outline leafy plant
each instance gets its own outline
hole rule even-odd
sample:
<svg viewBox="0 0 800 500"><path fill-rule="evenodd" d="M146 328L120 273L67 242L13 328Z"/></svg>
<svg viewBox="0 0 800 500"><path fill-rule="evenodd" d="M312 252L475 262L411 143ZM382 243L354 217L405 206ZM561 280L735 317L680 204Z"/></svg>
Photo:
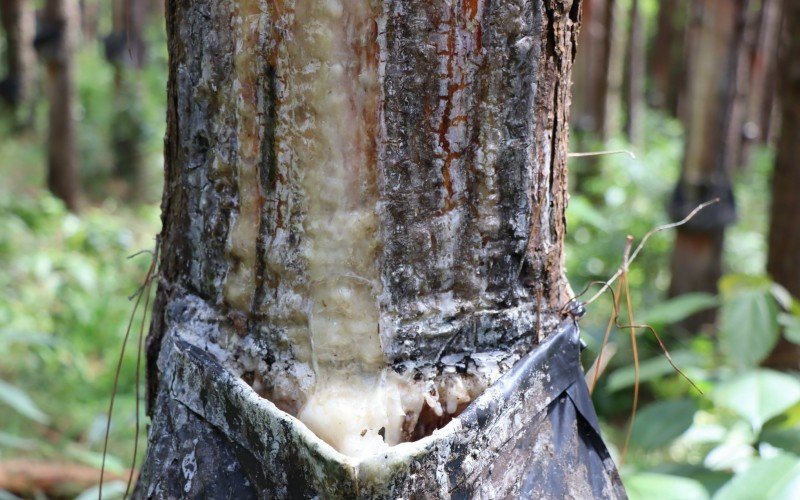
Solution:
<svg viewBox="0 0 800 500"><path fill-rule="evenodd" d="M624 480L631 498L710 498L716 499L800 498L800 377L795 373L783 373L758 366L770 353L779 335L781 323L796 324L797 302L765 276L730 275L721 284L721 315L723 319L718 336L718 352L706 350L707 342L694 342L691 350L678 351L673 358L691 371L706 392L703 396L667 380L676 378L666 360L655 357L642 364L642 376L654 393L668 396L642 407L633 428L631 461L624 468ZM607 391L620 391L633 384L632 369L624 366L612 373L606 384ZM696 309L694 299L663 306L670 319L676 320ZM671 390L659 389L666 384Z"/></svg>

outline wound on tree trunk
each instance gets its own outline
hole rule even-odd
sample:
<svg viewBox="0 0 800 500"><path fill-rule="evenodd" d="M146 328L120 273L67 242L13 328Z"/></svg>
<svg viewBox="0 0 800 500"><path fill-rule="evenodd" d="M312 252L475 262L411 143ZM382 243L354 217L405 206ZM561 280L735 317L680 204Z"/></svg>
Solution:
<svg viewBox="0 0 800 500"><path fill-rule="evenodd" d="M485 493L536 492L512 471L531 477L535 441L552 447L555 431L537 434L535 422L555 422L559 415L572 426L565 461L590 453L592 465L572 477L564 461L545 469L561 475L553 495L582 488L602 496L620 495L618 478L599 437L578 366L577 329L561 312L571 293L563 276L569 88L580 2L530 1L294 0L221 2L202 0L167 4L170 69L166 169L159 284L147 346L150 411L154 418L148 455L137 491L140 496L200 495L232 483L211 484L195 472L228 463L230 477L247 476L237 495L380 497L417 493L445 497L448 491L478 491L485 465L506 452L508 470L485 482ZM528 448L481 437L496 421L499 440L514 428L500 425L530 422ZM445 463L474 475L436 473Z"/></svg>

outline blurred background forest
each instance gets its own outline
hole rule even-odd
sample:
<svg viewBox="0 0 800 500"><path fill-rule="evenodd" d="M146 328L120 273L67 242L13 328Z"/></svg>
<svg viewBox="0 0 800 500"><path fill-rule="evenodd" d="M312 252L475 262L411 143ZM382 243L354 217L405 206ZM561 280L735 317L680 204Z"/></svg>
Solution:
<svg viewBox="0 0 800 500"><path fill-rule="evenodd" d="M622 309L620 324L650 324L660 333L675 363L703 391L700 395L671 365L648 329L635 330L639 363L638 413L628 439L636 376L630 329L613 327L593 397L631 498L800 498L800 176L800 33L800 7L790 0L583 0L582 27L573 77L571 152L628 150L634 152L570 158L571 199L568 211L567 273L576 292L596 280L607 280L620 266L628 233L639 239L653 227L682 219L703 201L721 199L676 230L655 234L628 272L635 321ZM168 65L161 0L1 0L0 69L0 354L0 499L12 496L95 497L110 394L133 303L128 298L142 283L150 263L149 251L158 232ZM112 483L105 491L110 497L121 493L135 443L137 348L142 318L137 316L123 359L107 461ZM589 348L583 355L588 367L597 356L614 307L611 293L592 303L581 325Z"/></svg>

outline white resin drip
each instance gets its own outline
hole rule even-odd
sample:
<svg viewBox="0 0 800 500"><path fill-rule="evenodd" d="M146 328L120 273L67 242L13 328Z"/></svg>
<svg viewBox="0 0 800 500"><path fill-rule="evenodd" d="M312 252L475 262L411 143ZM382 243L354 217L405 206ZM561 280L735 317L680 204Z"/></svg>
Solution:
<svg viewBox="0 0 800 500"><path fill-rule="evenodd" d="M239 195L238 215L232 224L228 244L231 266L223 289L227 304L248 314L255 298L258 239L264 202L275 194L261 192L259 170L265 157L263 135L267 116L257 111L265 93L263 74L266 64L272 65L276 76L275 153L280 189L300 191L298 206L280 205L282 218L297 210L302 213L302 230L299 234L304 276L280 258L287 251L288 231L297 229L283 220L269 237L267 271L274 274L276 300L263 313L284 336L292 366L268 373L272 398L285 402L313 432L343 454L362 459L407 439L425 405L437 418L458 412L486 386L486 378L448 374L435 385L401 376L389 367L381 344L379 298L382 291L377 260L380 253L376 151L379 122L379 70L378 25L382 2L375 0L237 0L233 21L238 40L235 81L238 147L236 165ZM244 47L266 48L261 53Z"/></svg>
<svg viewBox="0 0 800 500"><path fill-rule="evenodd" d="M374 22L377 3L369 0L298 0L292 5L293 20L278 69L285 91L281 98L292 114L291 130L277 134L288 142L285 149L295 152L293 169L300 174L306 202L303 239L308 281L307 297L308 341L316 381L297 417L340 452L353 456L365 456L400 441L405 411L401 395L409 384L387 370L378 332L380 281L376 261L379 254L376 171L374 146L377 111L377 69Z"/></svg>

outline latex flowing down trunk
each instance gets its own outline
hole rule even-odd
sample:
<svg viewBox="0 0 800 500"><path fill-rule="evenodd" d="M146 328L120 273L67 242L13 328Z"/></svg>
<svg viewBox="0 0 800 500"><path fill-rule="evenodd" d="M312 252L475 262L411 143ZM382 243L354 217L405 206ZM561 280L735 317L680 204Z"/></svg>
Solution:
<svg viewBox="0 0 800 500"><path fill-rule="evenodd" d="M151 425L147 457L137 487L137 496L367 497L541 494L545 496L623 496L616 472L601 441L579 369L577 327L563 307L571 295L562 271L570 72L575 48L580 2L532 1L237 1L168 2L167 7L170 66L166 172L159 282L147 352Z"/></svg>

